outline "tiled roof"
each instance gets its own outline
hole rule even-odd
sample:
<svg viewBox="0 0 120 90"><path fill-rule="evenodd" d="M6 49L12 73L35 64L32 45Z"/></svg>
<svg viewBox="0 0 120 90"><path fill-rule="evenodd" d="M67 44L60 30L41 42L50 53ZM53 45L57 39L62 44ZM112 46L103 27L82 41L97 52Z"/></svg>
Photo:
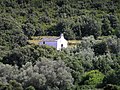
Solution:
<svg viewBox="0 0 120 90"><path fill-rule="evenodd" d="M55 41L59 39L61 37L51 37L49 38L44 38L40 41L49 41L47 42L51 41Z"/></svg>

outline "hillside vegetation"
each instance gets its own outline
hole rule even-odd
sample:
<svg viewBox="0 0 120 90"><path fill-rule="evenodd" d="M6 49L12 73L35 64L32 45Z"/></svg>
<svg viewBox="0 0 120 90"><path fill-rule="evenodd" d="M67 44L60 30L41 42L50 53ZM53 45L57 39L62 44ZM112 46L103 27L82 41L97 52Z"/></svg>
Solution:
<svg viewBox="0 0 120 90"><path fill-rule="evenodd" d="M0 0L0 90L98 90L120 90L120 29L120 0ZM42 46L30 44L29 41L31 41L34 43L38 43L35 37L52 36L58 36L63 32L65 37L72 45L76 40L81 41L75 46L77 47L72 47L58 51L55 48L47 46Z"/></svg>

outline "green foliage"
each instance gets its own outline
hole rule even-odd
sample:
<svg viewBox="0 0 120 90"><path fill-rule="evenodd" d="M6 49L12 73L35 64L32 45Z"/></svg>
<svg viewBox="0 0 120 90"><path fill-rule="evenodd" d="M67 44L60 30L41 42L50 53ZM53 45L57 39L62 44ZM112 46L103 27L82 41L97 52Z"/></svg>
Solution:
<svg viewBox="0 0 120 90"><path fill-rule="evenodd" d="M102 85L102 81L104 77L103 72L107 77L108 72L112 70L117 70L119 67L120 61L119 63L119 39L115 38L112 37L104 40L105 43L107 43L108 47L108 52L104 53L104 55L98 54L100 55L95 55L93 46L98 44L95 43L98 43L94 38L93 36L89 37L84 37L81 43L81 44L74 48L69 48L65 50L59 52L54 48L47 46L42 46L30 45L23 47L18 48L11 50L8 54L4 54L2 62L7 64L16 65L18 66L16 67L17 66L12 67L8 65L1 64L0 70L2 73L4 69L4 74L1 74L1 82L4 83L8 82L10 80L15 80L20 83L22 83L22 86L26 88L30 86L31 85L36 89L40 88L41 89L46 88L52 90L59 90L60 87L62 87L61 89L66 90L64 89L81 89L83 88L92 89L100 85ZM71 88L71 83L67 84L68 78L68 74L62 74L67 72L62 69L63 70L59 71L59 65L65 67L63 63L64 63L64 61L66 66L70 68L70 73L68 69L68 71L71 76L70 82L75 85ZM113 44L109 42L114 42L116 48L117 46L118 50L117 53L112 52L114 51L109 50L110 48L111 50L110 45L112 45ZM60 83L57 83L62 80L61 79L67 80ZM55 76L59 74L64 76L60 76ZM104 78L105 82L108 80ZM100 44L100 42L102 43L104 41L99 41ZM49 74L48 70L49 71L52 70ZM63 83L64 83L65 87L63 87ZM104 83L105 86L108 83ZM73 79L74 77L74 82L72 81ZM98 53L97 49L96 52ZM40 60L37 62L35 61ZM98 46L101 47L101 45ZM20 70L18 68L19 66Z"/></svg>
<svg viewBox="0 0 120 90"><path fill-rule="evenodd" d="M12 18L14 19L10 20L13 22L14 21L19 25L20 29L20 31L23 31L26 36L30 38L31 36L36 35L58 35L63 32L65 33L67 39L81 39L82 36L85 36L94 35L95 38L102 35L117 35L119 38L119 23L120 25L119 16L119 8L120 10L119 4L120 2L116 1L115 2L111 0L100 1L82 0L74 0L76 1L70 0L64 0L66 1L60 0L44 0L46 1L40 0L20 0L1 0L0 3L1 7L0 8L1 15L3 14ZM15 27L11 27L11 23L6 23L4 29L6 29L11 28L16 29Z"/></svg>
<svg viewBox="0 0 120 90"><path fill-rule="evenodd" d="M112 29L110 25L110 21L109 20L105 18L104 20L103 18L102 24L103 22L102 27L102 35L107 35L105 36L110 35L112 34Z"/></svg>
<svg viewBox="0 0 120 90"><path fill-rule="evenodd" d="M41 61L37 61L34 66L31 62L28 62L24 65L23 65L21 69L19 69L16 67L11 66L9 65L5 65L0 63L0 80L4 85L4 83L8 83L9 82L11 90L23 90L22 86L25 87L29 87L28 89L30 89L29 85L30 86L31 85L35 87L35 89L47 89L49 86L49 88L56 87L63 90L69 89L73 87L73 83L74 79L72 77L70 72L71 72L70 68L65 66L64 62L60 60L58 61L54 61L50 60L43 58L45 59L41 59ZM22 84L22 85L20 84L21 82ZM14 81L15 80L17 81Z"/></svg>
<svg viewBox="0 0 120 90"><path fill-rule="evenodd" d="M87 90L92 89L93 90L97 90L97 87L96 89L94 85L80 85L82 86L78 86L80 87L76 89L79 90Z"/></svg>
<svg viewBox="0 0 120 90"><path fill-rule="evenodd" d="M34 90L36 89L32 86L30 86L25 89L27 90Z"/></svg>
<svg viewBox="0 0 120 90"><path fill-rule="evenodd" d="M23 31L25 35L27 35L30 39L30 36L34 36L35 32L35 28L32 24L28 23L26 23L26 24L22 26Z"/></svg>
<svg viewBox="0 0 120 90"><path fill-rule="evenodd" d="M119 86L114 86L119 84L119 78L120 58L120 38L119 40L120 34L120 1L118 0L86 0L0 0L0 63L0 80L1 84L0 85L0 90L21 90L25 89L28 90L37 90L41 89L42 90L73 90L90 89L94 90L97 85L101 84L101 88L108 89L115 89L117 90ZM56 49L48 46L27 45L28 38L32 40L31 36L54 35L59 37L60 33L64 33L66 39L76 39L81 40L79 45L73 48L69 48L61 51L57 51ZM101 83L103 79L103 84Z"/></svg>
<svg viewBox="0 0 120 90"><path fill-rule="evenodd" d="M10 83L10 89L13 90L23 90L22 85L14 80L10 80L9 85Z"/></svg>
<svg viewBox="0 0 120 90"><path fill-rule="evenodd" d="M95 58L93 61L94 68L99 70L100 71L105 74L109 72L108 71L112 70L113 66L114 66L113 61L110 55L108 53L107 55L103 55L96 57Z"/></svg>
<svg viewBox="0 0 120 90"><path fill-rule="evenodd" d="M0 25L1 23L0 28L0 43L1 41L0 45L2 46L6 46L12 48L20 46L23 46L27 44L27 38L20 29L20 27L18 23L17 23L13 17L4 15L1 15L0 18Z"/></svg>
<svg viewBox="0 0 120 90"><path fill-rule="evenodd" d="M120 87L116 85L109 84L105 86L104 89L105 90L119 90L120 88Z"/></svg>
<svg viewBox="0 0 120 90"><path fill-rule="evenodd" d="M96 38L101 35L100 31L101 32L100 22L99 24L98 22L93 20L94 19L86 18L82 17L85 19L83 19L83 23L81 33L82 31L82 36L87 36L94 35L95 39Z"/></svg>
<svg viewBox="0 0 120 90"><path fill-rule="evenodd" d="M55 48L47 46L38 46L32 45L34 46L28 46L17 48L16 48L12 50L4 57L3 58L3 63L12 64L10 65L15 65L15 64L19 66L20 67L24 64L28 62L33 62L33 63L41 57L51 58L55 58L57 54L57 52Z"/></svg>
<svg viewBox="0 0 120 90"><path fill-rule="evenodd" d="M83 76L83 78L82 83L86 85L93 85L97 86L97 85L101 84L104 77L104 74L103 74L97 70L91 70L93 71L86 72Z"/></svg>
<svg viewBox="0 0 120 90"><path fill-rule="evenodd" d="M101 42L97 44L96 44L93 46L95 54L98 55L102 55L107 53L107 46L105 42Z"/></svg>
<svg viewBox="0 0 120 90"><path fill-rule="evenodd" d="M120 85L119 81L120 82L119 80L120 80L119 78L120 78L119 74L120 72L119 70L117 71L110 71L106 76L104 79L104 84L111 84L116 85Z"/></svg>

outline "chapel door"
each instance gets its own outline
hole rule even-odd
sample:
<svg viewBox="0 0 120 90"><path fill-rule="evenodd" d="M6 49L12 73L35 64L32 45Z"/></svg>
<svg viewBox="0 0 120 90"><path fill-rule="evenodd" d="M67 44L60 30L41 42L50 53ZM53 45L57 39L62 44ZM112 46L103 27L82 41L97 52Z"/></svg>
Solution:
<svg viewBox="0 0 120 90"><path fill-rule="evenodd" d="M61 44L61 48L63 48L63 44Z"/></svg>

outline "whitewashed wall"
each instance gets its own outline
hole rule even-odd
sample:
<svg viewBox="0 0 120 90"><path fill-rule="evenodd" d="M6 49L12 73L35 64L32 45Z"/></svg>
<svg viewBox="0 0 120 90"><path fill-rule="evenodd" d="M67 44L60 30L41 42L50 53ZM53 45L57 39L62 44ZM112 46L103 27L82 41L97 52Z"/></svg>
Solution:
<svg viewBox="0 0 120 90"><path fill-rule="evenodd" d="M63 44L63 48L67 48L68 42L63 38L62 38L58 40L57 43L57 50L61 50L61 44Z"/></svg>

